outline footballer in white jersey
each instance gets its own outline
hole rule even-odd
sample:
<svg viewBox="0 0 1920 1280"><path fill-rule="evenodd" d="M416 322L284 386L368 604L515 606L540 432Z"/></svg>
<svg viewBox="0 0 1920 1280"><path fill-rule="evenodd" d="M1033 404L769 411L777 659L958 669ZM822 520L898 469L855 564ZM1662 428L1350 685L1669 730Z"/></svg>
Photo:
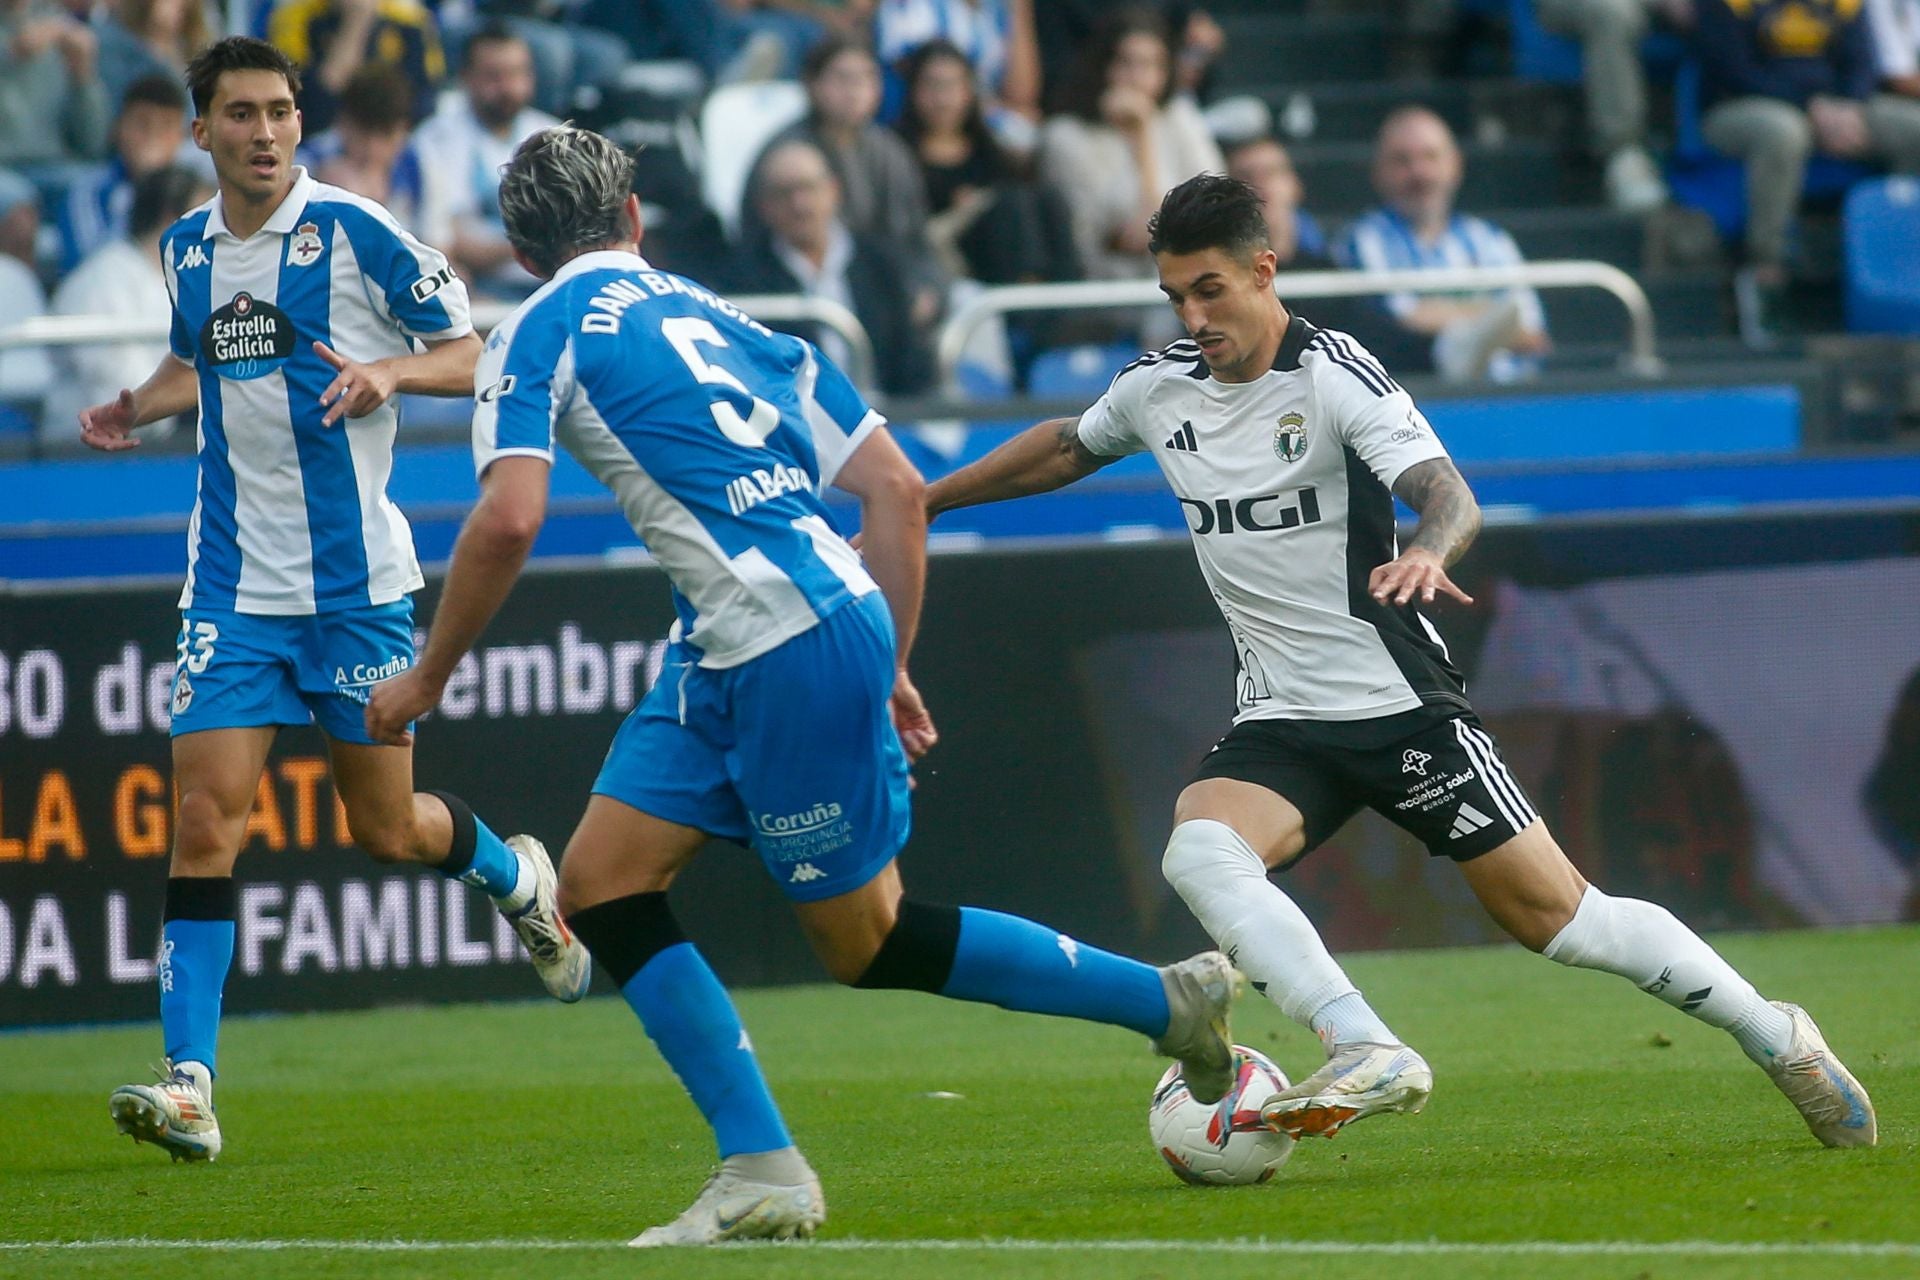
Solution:
<svg viewBox="0 0 1920 1280"><path fill-rule="evenodd" d="M1432 428L1405 391L1351 336L1294 317L1275 295L1275 264L1257 194L1242 182L1205 173L1170 190L1148 228L1162 289L1190 336L1129 365L1081 417L1040 424L928 488L927 513L1047 491L1073 482L1126 454L1150 450L1186 514L1197 558L1237 649L1236 719L1179 798L1162 870L1196 916L1260 991L1322 1038L1329 1064L1262 1107L1270 1128L1330 1137L1348 1123L1379 1112L1420 1110L1432 1089L1432 1069L1390 1031L1327 952L1311 923L1269 876L1319 845L1363 807L1375 810L1457 864L1489 914L1519 941L1561 963L1616 973L1683 1012L1730 1032L1828 1146L1870 1145L1876 1136L1872 1104L1800 1009L1768 1001L1684 925L1655 904L1610 896L1589 885L1560 850L1473 711L1442 639L1422 610L1444 597L1472 604L1447 573L1480 530L1480 509ZM1396 496L1421 517L1404 546L1395 531Z"/></svg>

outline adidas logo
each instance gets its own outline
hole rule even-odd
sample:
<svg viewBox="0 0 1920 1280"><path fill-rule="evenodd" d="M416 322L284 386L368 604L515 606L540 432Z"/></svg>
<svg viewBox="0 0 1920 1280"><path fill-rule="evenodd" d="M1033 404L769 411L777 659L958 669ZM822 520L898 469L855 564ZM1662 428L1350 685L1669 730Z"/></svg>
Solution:
<svg viewBox="0 0 1920 1280"><path fill-rule="evenodd" d="M804 861L795 867L790 877L790 883L808 883L825 877L826 873L810 863Z"/></svg>
<svg viewBox="0 0 1920 1280"><path fill-rule="evenodd" d="M1492 819L1469 804L1464 802L1459 807L1450 834L1450 839L1458 839L1475 833L1491 825Z"/></svg>
<svg viewBox="0 0 1920 1280"><path fill-rule="evenodd" d="M1191 421L1183 421L1181 428L1166 441L1165 447L1172 451L1197 452L1197 442Z"/></svg>

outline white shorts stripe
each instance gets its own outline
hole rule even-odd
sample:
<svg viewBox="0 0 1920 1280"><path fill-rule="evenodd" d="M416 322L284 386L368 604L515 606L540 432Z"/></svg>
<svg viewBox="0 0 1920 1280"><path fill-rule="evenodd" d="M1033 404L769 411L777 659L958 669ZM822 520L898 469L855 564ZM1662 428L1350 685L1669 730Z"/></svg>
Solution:
<svg viewBox="0 0 1920 1280"><path fill-rule="evenodd" d="M1507 796L1499 785L1495 782L1480 746L1469 734L1467 727L1462 721L1455 719L1452 723L1457 737L1463 749L1477 767L1486 786L1487 792L1514 833L1518 834L1527 824L1520 821Z"/></svg>
<svg viewBox="0 0 1920 1280"><path fill-rule="evenodd" d="M1505 765L1493 740L1485 731L1457 721L1469 737L1480 744L1489 778L1490 787L1499 787L1511 801L1523 821L1520 829L1535 820L1538 815L1527 800L1524 792Z"/></svg>

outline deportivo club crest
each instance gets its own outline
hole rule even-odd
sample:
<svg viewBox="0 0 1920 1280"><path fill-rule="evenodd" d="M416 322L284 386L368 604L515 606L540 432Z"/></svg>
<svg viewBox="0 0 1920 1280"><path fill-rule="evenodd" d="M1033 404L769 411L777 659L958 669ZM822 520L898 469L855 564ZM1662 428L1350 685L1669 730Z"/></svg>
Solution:
<svg viewBox="0 0 1920 1280"><path fill-rule="evenodd" d="M1276 426L1273 445L1276 454L1283 462L1292 463L1298 461L1306 452L1309 444L1305 417L1297 412L1288 412L1279 418Z"/></svg>
<svg viewBox="0 0 1920 1280"><path fill-rule="evenodd" d="M288 262L295 267L305 267L313 264L321 256L324 246L316 223L307 222L298 226L288 248Z"/></svg>

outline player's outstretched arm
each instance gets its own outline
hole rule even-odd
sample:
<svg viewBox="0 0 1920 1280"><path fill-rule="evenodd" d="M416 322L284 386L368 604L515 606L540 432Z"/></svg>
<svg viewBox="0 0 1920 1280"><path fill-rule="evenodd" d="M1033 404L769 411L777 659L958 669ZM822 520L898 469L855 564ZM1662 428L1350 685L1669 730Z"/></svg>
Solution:
<svg viewBox="0 0 1920 1280"><path fill-rule="evenodd" d="M321 425L331 427L343 417L358 418L374 411L396 394L415 394L448 397L467 397L474 392L474 368L483 345L477 334L469 333L457 338L427 343L427 352L364 363L349 360L323 342L313 342L314 351L336 370L336 376L320 396L320 403L328 408Z"/></svg>
<svg viewBox="0 0 1920 1280"><path fill-rule="evenodd" d="M1446 571L1466 552L1482 526L1481 511L1468 486L1449 458L1432 458L1407 468L1394 483L1393 493L1420 515L1420 522L1402 554L1390 563L1374 569L1368 587L1375 601L1404 605L1418 593L1421 603L1431 604L1439 592L1470 605L1473 599L1452 582Z"/></svg>
<svg viewBox="0 0 1920 1280"><path fill-rule="evenodd" d="M498 458L486 470L481 499L466 521L457 540L441 598L435 612L425 649L414 667L374 688L365 714L369 735L379 742L402 747L412 742L405 726L435 706L460 659L469 652L509 594L544 521L551 466L549 459L517 455Z"/></svg>
<svg viewBox="0 0 1920 1280"><path fill-rule="evenodd" d="M986 457L935 482L926 491L926 513L930 520L944 511L1048 492L1066 486L1119 459L1091 452L1078 436L1078 419L1066 418L1042 422L990 452Z"/></svg>
<svg viewBox="0 0 1920 1280"><path fill-rule="evenodd" d="M137 427L178 415L194 408L198 399L198 378L193 366L168 353L163 357L152 375L136 389L122 391L114 401L90 407L80 412L79 423L83 442L95 449L112 452L138 447L139 441L130 434Z"/></svg>

